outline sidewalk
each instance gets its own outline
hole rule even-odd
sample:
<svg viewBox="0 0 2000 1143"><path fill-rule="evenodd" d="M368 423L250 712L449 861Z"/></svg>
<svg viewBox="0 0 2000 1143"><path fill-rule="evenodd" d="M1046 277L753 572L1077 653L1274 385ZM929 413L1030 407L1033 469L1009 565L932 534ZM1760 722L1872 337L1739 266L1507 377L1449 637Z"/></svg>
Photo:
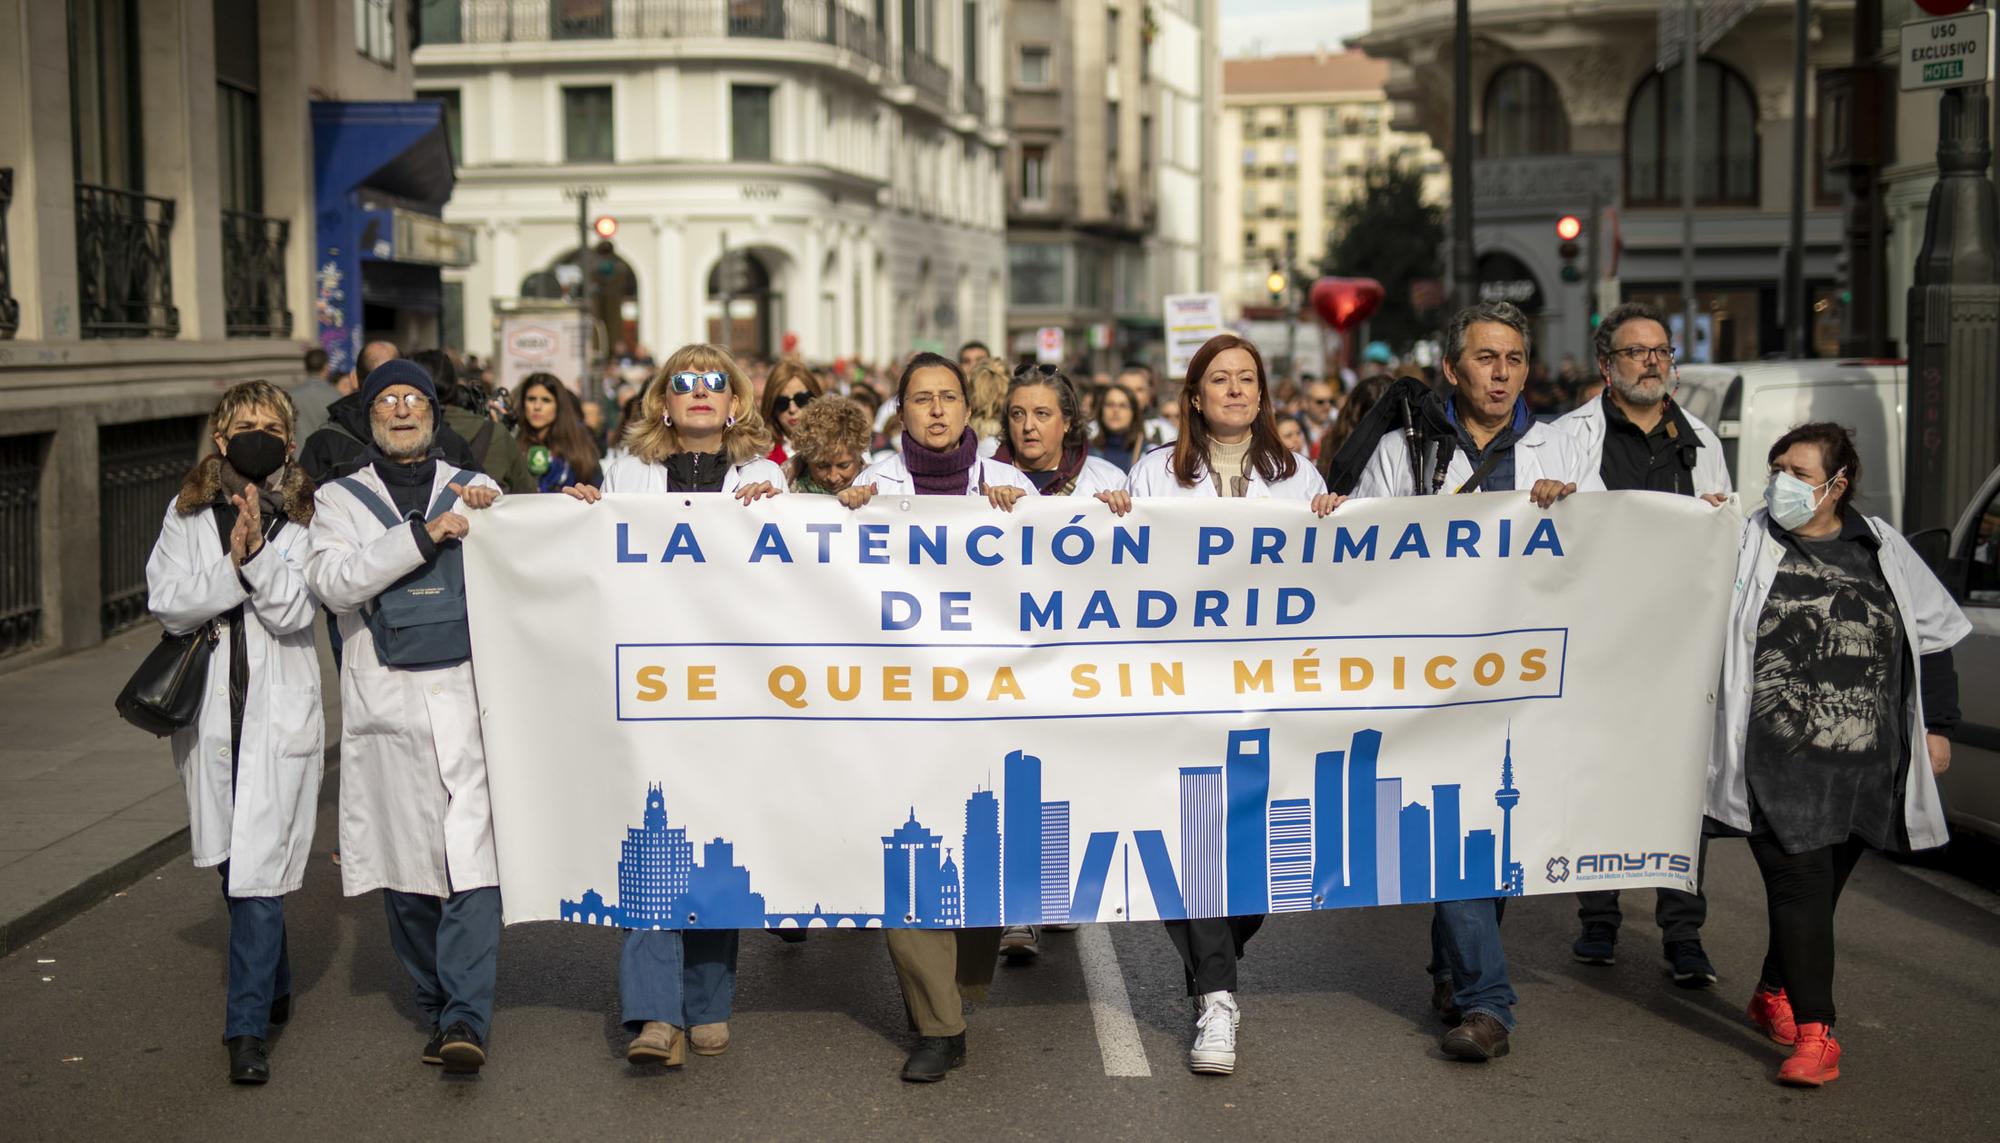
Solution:
<svg viewBox="0 0 2000 1143"><path fill-rule="evenodd" d="M159 627L149 622L90 650L0 676L0 955L19 947L172 858L185 856L189 843L186 801L168 743L127 725L112 709L117 693L159 638ZM320 641L330 747L338 741L337 688L323 637ZM331 749L326 790L332 790Z"/></svg>

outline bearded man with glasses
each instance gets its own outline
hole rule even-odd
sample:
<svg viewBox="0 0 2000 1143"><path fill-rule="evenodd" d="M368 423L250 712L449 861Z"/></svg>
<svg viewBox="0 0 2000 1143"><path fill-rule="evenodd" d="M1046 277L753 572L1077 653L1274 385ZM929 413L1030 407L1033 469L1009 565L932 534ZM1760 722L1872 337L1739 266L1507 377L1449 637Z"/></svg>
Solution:
<svg viewBox="0 0 2000 1143"><path fill-rule="evenodd" d="M1598 472L1609 490L1647 491L1697 496L1719 506L1734 491L1720 442L1712 430L1673 401L1675 355L1662 311L1642 303L1625 303L1607 314L1596 332L1594 345L1605 391L1555 422L1573 437L1591 469ZM1698 989L1715 983L1718 975L1699 940L1708 905L1698 886L1695 894L1667 888L1657 889L1656 920L1662 932L1664 969L1678 986ZM1616 890L1578 893L1581 934L1572 945L1573 956L1585 965L1612 966L1622 917ZM1700 866L1705 876L1707 840L1703 838Z"/></svg>

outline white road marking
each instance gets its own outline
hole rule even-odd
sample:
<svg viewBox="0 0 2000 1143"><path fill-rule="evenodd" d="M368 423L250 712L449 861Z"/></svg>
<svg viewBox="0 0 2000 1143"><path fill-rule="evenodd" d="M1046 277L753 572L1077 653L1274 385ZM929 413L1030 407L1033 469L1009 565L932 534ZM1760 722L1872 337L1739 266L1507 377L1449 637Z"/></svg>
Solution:
<svg viewBox="0 0 2000 1143"><path fill-rule="evenodd" d="M1994 915L2000 916L2000 895L1944 872L1926 867L1899 864L1894 866L1910 876L1925 882L1946 893Z"/></svg>
<svg viewBox="0 0 2000 1143"><path fill-rule="evenodd" d="M1141 1041L1118 959L1107 925L1085 924L1078 930L1076 943L1106 1075L1116 1077L1150 1077L1152 1073Z"/></svg>

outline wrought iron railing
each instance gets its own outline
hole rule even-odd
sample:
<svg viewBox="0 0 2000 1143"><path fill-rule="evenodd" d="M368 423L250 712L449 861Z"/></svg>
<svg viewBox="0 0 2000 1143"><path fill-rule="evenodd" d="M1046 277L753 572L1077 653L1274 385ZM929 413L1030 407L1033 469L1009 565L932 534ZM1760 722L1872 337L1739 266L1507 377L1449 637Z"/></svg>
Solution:
<svg viewBox="0 0 2000 1143"><path fill-rule="evenodd" d="M602 0L594 3L566 4L561 0L464 0L462 18L448 40L429 40L464 44L609 39L745 38L820 43L840 47L877 63L884 61L881 36L868 17L834 0Z"/></svg>
<svg viewBox="0 0 2000 1143"><path fill-rule="evenodd" d="M172 298L170 239L176 205L172 200L106 187L76 184L77 269L81 332L84 337L176 337L180 331L179 315Z"/></svg>
<svg viewBox="0 0 2000 1143"><path fill-rule="evenodd" d="M905 45L902 54L903 76L905 81L939 105L948 104L951 85L950 73L943 65L925 55L912 45Z"/></svg>
<svg viewBox="0 0 2000 1143"><path fill-rule="evenodd" d="M146 564L158 535L165 510L197 456L202 417L184 417L99 427L99 476L101 623L106 636L144 620L148 614Z"/></svg>
<svg viewBox="0 0 2000 1143"><path fill-rule="evenodd" d="M289 228L288 220L231 210L222 211L223 280L226 332L228 337L281 337L289 335L292 323L288 305L286 262Z"/></svg>
<svg viewBox="0 0 2000 1143"><path fill-rule="evenodd" d="M42 557L40 499L46 435L22 435L0 438L0 657L32 648L40 642L43 628L41 561Z"/></svg>
<svg viewBox="0 0 2000 1143"><path fill-rule="evenodd" d="M0 168L0 339L12 338L18 329L19 306L11 291L11 267L7 223L13 188L13 168Z"/></svg>

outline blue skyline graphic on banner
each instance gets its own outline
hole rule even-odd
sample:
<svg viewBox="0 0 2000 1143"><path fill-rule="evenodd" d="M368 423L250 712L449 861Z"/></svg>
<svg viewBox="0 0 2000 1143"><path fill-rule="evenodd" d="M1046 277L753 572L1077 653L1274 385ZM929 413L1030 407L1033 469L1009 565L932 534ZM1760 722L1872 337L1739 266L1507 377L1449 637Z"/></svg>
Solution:
<svg viewBox="0 0 2000 1143"><path fill-rule="evenodd" d="M685 825L669 825L662 785L649 784L640 826L627 828L617 869L618 901L608 903L594 887L558 906L561 920L634 928L881 927L948 928L1098 920L1115 858L1120 861L1123 900L1114 915L1131 917L1131 850L1137 848L1142 875L1160 919L1268 913L1514 895L1525 892L1523 865L1514 855L1512 815L1522 796L1515 784L1511 729L1503 747L1500 787L1492 793L1502 828L1462 831L1462 785L1433 785L1429 803L1404 799L1403 778L1377 773L1383 735L1374 729L1355 732L1347 748L1314 755L1311 798L1270 799L1270 731L1266 729L1229 731L1222 764L1179 767L1179 861L1159 829L1137 829L1121 848L1119 831L1091 831L1071 883L1071 802L1043 800L1043 762L1019 749L1004 756L1000 790L976 788L965 802L959 856L908 807L905 819L881 837L883 876L880 911L771 910L723 837L704 842L698 863Z"/></svg>

